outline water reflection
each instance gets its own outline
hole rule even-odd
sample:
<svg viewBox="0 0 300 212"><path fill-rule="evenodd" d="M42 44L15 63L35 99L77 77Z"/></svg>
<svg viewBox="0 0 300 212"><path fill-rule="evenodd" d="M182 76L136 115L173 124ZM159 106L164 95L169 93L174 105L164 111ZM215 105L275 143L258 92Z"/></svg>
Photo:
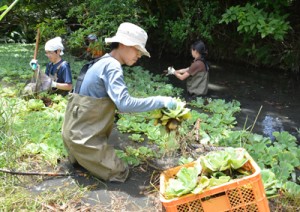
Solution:
<svg viewBox="0 0 300 212"><path fill-rule="evenodd" d="M210 91L226 91L227 89L227 87L219 84L209 83L209 85L208 86Z"/></svg>
<svg viewBox="0 0 300 212"><path fill-rule="evenodd" d="M273 141L275 140L275 137L273 136L273 132L282 132L284 129L281 121L280 118L276 117L273 117L269 115L266 115L262 122L263 132L264 135L268 137Z"/></svg>

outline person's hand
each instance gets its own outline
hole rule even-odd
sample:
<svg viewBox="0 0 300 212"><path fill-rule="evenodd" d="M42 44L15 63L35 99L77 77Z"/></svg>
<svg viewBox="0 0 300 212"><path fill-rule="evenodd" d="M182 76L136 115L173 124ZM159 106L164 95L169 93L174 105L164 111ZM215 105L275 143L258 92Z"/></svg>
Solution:
<svg viewBox="0 0 300 212"><path fill-rule="evenodd" d="M177 105L176 100L174 98L170 97L165 97L164 100L164 107L169 108L167 109L172 110L176 109Z"/></svg>
<svg viewBox="0 0 300 212"><path fill-rule="evenodd" d="M57 87L57 83L56 82L52 80L51 85L52 88L56 88Z"/></svg>
<svg viewBox="0 0 300 212"><path fill-rule="evenodd" d="M167 74L167 76L170 75L174 75L175 73L175 69L172 67L168 67L167 72L166 76Z"/></svg>
<svg viewBox="0 0 300 212"><path fill-rule="evenodd" d="M33 68L31 69L35 71L38 67L38 60L34 59L32 59L29 64L30 64L30 67Z"/></svg>

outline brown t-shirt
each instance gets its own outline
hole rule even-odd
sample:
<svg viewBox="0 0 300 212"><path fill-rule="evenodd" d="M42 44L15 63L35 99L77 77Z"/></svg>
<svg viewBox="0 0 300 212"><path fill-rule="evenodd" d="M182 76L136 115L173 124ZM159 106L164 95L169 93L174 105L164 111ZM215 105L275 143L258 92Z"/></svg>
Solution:
<svg viewBox="0 0 300 212"><path fill-rule="evenodd" d="M192 95L206 95L208 90L209 73L208 72L204 63L204 62L199 59L195 59L194 61L189 68L188 72L190 75L187 80L187 91Z"/></svg>

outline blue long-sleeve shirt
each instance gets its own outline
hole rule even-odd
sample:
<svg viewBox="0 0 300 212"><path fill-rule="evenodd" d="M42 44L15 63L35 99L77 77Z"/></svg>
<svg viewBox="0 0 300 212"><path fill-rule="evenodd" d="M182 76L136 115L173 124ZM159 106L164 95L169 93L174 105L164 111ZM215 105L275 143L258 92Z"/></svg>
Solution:
<svg viewBox="0 0 300 212"><path fill-rule="evenodd" d="M115 104L119 111L124 112L143 112L152 110L164 107L166 103L170 97L156 96L157 97L137 98L133 97L128 93L128 89L125 83L123 74L123 70L121 64L116 59L112 57L108 54L106 54L88 70L82 83L81 88L79 94L99 98L106 97L110 97Z"/></svg>

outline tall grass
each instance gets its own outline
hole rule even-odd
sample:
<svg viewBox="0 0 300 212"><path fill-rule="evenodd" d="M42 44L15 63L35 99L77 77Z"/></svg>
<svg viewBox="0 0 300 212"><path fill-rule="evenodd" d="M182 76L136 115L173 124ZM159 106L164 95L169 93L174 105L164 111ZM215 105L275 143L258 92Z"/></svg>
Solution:
<svg viewBox="0 0 300 212"><path fill-rule="evenodd" d="M29 101L20 94L26 83L31 80L33 73L29 66L29 62L32 58L34 46L29 44L7 44L0 46L0 59L1 63L0 72L0 168L22 172L41 172L47 170L55 170L59 160L65 157L66 153L61 136L61 128L67 99L60 96L43 94ZM29 192L28 188L45 179L40 176L31 176L13 175L0 172L0 211L36 211L53 209L54 210L60 210L63 205L76 208L72 204L80 200L88 188L80 188L75 182L73 187L62 188L62 187L53 188L54 190L41 193L35 193ZM64 58L71 63L73 68L75 67L74 76L75 76L84 62L75 62L73 57L66 55ZM41 46L38 59L43 71L48 60L43 53L43 47ZM48 107L43 106L39 108L38 103L44 97L51 99L52 104Z"/></svg>

